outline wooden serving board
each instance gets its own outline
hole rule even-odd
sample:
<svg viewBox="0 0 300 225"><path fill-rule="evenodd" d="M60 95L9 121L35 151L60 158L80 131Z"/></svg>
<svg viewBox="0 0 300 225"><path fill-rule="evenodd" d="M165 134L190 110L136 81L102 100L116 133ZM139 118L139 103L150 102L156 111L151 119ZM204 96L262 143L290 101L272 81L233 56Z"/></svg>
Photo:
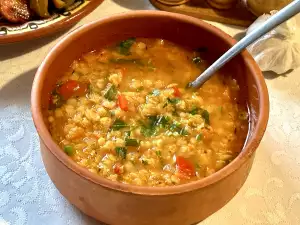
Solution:
<svg viewBox="0 0 300 225"><path fill-rule="evenodd" d="M187 3L181 5L175 6L166 5L161 3L156 0L150 0L151 3L157 8L161 10L166 11L184 14L205 20L215 21L217 22L234 25L240 26L247 27L253 23L256 18L254 15L247 10L245 2L241 0L236 6L230 9L224 10L220 10L213 8L204 0L194 0Z"/></svg>

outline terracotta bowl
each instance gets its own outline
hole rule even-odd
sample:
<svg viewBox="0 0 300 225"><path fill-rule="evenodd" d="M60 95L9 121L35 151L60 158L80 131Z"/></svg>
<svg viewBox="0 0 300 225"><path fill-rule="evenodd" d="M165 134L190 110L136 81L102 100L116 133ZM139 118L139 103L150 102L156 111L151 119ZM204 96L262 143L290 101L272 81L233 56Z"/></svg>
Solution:
<svg viewBox="0 0 300 225"><path fill-rule="evenodd" d="M69 158L52 139L47 127L43 114L47 107L49 93L54 86L57 79L70 65L73 61L85 53L107 44L131 37L148 37L168 39L176 43L194 48L205 45L212 54L219 55L232 46L235 42L231 37L220 30L198 19L178 14L152 11L136 11L134 12L112 16L83 26L62 39L52 50L43 62L38 70L33 84L31 101L33 119L40 138L41 151L44 164L49 175L59 191L72 203L88 215L108 224L137 225L189 225L201 221L224 206L237 193L244 183L252 166L255 152L263 136L267 125L269 109L268 92L262 73L249 53L245 51L226 66L225 70L235 76L241 88L241 93L247 101L251 116L251 120L248 138L243 149L237 158L223 169L208 177L199 181L177 186L167 187L142 187L114 182L96 175L81 167Z"/></svg>

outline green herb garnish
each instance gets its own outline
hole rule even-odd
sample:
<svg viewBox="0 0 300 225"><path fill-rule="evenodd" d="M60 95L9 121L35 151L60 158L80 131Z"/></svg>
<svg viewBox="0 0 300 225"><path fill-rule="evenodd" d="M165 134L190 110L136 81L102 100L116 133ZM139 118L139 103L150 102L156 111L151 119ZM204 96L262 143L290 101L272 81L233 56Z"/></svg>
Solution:
<svg viewBox="0 0 300 225"><path fill-rule="evenodd" d="M93 92L93 88L91 84L88 84L88 85L87 89L89 94L91 94Z"/></svg>
<svg viewBox="0 0 300 225"><path fill-rule="evenodd" d="M186 128L182 128L180 123L176 122L175 122L170 126L169 130L173 132L177 132L179 134L183 136L187 136L189 133L184 129Z"/></svg>
<svg viewBox="0 0 300 225"><path fill-rule="evenodd" d="M64 103L65 102L61 95L57 94L56 90L51 94L50 99L51 99L49 103L49 110L54 110L52 109L60 108Z"/></svg>
<svg viewBox="0 0 300 225"><path fill-rule="evenodd" d="M69 145L65 145L67 146L64 146L64 151L68 156L72 156L74 153L73 147Z"/></svg>
<svg viewBox="0 0 300 225"><path fill-rule="evenodd" d="M132 139L129 138L125 139L125 145L128 146L135 146L135 147L139 146L139 141L135 139Z"/></svg>
<svg viewBox="0 0 300 225"><path fill-rule="evenodd" d="M210 120L209 113L207 110L203 110L201 114L202 118L206 121L204 122L209 125L210 124Z"/></svg>
<svg viewBox="0 0 300 225"><path fill-rule="evenodd" d="M123 159L126 159L127 149L124 147L116 147L115 150L117 155Z"/></svg>
<svg viewBox="0 0 300 225"><path fill-rule="evenodd" d="M206 121L204 122L209 125L210 123L209 112L207 110L195 107L193 107L191 111L189 113L193 115L195 115L201 113L202 118Z"/></svg>
<svg viewBox="0 0 300 225"><path fill-rule="evenodd" d="M189 134L186 130L185 128L182 128L179 133L180 135L185 136L189 135Z"/></svg>
<svg viewBox="0 0 300 225"><path fill-rule="evenodd" d="M170 120L171 119L167 116L157 116L155 121L155 125L157 126L161 126L161 127L165 128L167 127Z"/></svg>
<svg viewBox="0 0 300 225"><path fill-rule="evenodd" d="M148 165L148 161L146 160L142 160L142 162L144 165Z"/></svg>
<svg viewBox="0 0 300 225"><path fill-rule="evenodd" d="M172 98L167 98L167 101L172 104L176 104L181 100L178 98L174 98L170 99Z"/></svg>
<svg viewBox="0 0 300 225"><path fill-rule="evenodd" d="M127 131L123 132L125 133L125 139L129 138L131 134L131 131Z"/></svg>
<svg viewBox="0 0 300 225"><path fill-rule="evenodd" d="M142 125L141 129L141 133L146 137L148 137L156 135L157 129L157 127L161 127L166 128L168 125L169 119L170 121L169 117L165 116L149 116L148 119L148 123L146 124L142 123L144 122L140 122Z"/></svg>
<svg viewBox="0 0 300 225"><path fill-rule="evenodd" d="M135 43L136 39L134 38L130 38L126 40L120 42L118 46L119 53L123 55L128 55L130 54L130 50L131 46Z"/></svg>
<svg viewBox="0 0 300 225"><path fill-rule="evenodd" d="M120 130L120 129L128 127L128 125L123 121L119 119L116 119L113 124L112 126L112 130Z"/></svg>
<svg viewBox="0 0 300 225"><path fill-rule="evenodd" d="M116 98L117 93L117 89L116 89L115 85L111 85L107 90L104 95L104 97L110 101L115 100Z"/></svg>
<svg viewBox="0 0 300 225"><path fill-rule="evenodd" d="M161 157L161 151L157 150L156 153L157 156L160 157Z"/></svg>
<svg viewBox="0 0 300 225"><path fill-rule="evenodd" d="M193 106L191 111L189 113L193 115L194 115L198 114L199 110L199 108L195 106Z"/></svg>
<svg viewBox="0 0 300 225"><path fill-rule="evenodd" d="M197 135L196 138L197 141L201 141L203 137L203 134L201 133Z"/></svg>
<svg viewBox="0 0 300 225"><path fill-rule="evenodd" d="M141 129L141 133L146 137L150 137L156 135L156 128L153 126L148 126L142 125Z"/></svg>

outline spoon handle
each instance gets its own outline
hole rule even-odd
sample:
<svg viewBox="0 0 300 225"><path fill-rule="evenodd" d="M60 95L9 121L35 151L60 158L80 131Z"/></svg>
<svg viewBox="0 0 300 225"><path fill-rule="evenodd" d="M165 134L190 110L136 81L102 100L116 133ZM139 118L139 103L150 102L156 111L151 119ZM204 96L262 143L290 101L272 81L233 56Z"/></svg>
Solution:
<svg viewBox="0 0 300 225"><path fill-rule="evenodd" d="M294 1L278 12L271 17L266 21L258 28L253 31L248 35L238 42L232 47L216 61L209 67L194 81L189 84L189 87L197 88L204 84L211 76L222 67L235 56L238 54L255 41L276 27L300 12L300 0L294 0Z"/></svg>

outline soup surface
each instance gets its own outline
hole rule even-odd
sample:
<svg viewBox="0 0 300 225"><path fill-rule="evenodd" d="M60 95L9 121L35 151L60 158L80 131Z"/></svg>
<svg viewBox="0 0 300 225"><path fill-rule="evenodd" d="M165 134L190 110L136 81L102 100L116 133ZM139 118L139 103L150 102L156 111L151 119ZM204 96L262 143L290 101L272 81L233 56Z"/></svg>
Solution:
<svg viewBox="0 0 300 225"><path fill-rule="evenodd" d="M77 163L94 173L111 180L136 185L159 186L175 185L201 179L221 169L233 160L242 149L248 129L248 116L245 105L239 103L239 87L236 81L229 75L218 74L197 90L192 90L184 87L207 67L206 57L210 53L204 48L193 51L164 40L159 39L131 38L115 45L83 55L81 59L74 61L70 68L58 82L50 96L48 115L50 131L54 139L69 156Z"/></svg>

